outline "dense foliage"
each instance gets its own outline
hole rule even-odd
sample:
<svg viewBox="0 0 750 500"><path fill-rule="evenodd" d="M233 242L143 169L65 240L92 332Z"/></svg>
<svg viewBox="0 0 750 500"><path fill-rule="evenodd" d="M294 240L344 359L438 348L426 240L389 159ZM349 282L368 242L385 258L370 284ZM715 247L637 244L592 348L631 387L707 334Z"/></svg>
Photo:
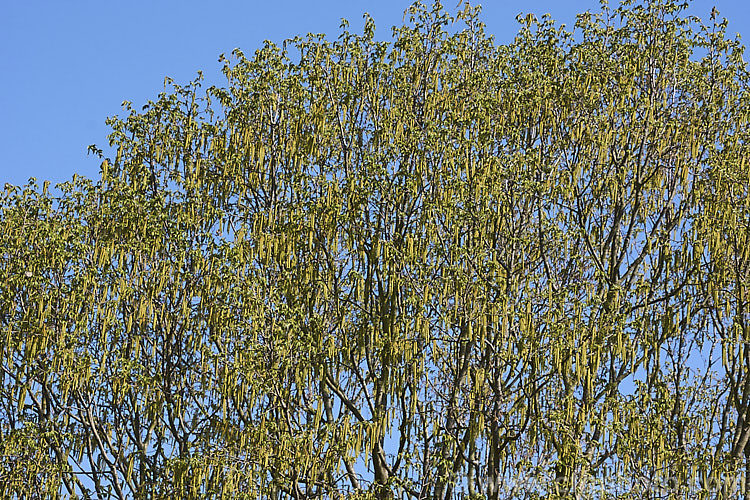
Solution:
<svg viewBox="0 0 750 500"><path fill-rule="evenodd" d="M224 60L225 88L175 85L139 111L126 102L127 116L111 118L110 150L96 182L77 177L51 193L46 186L6 187L0 198L0 480L4 498L169 498L525 498L717 496L750 482L750 217L748 149L749 77L739 41L729 39L716 12L705 23L671 0L659 0L580 14L571 33L546 18L523 17L514 43L499 46L483 30L478 10L467 6L451 16L439 5L414 5L390 42L378 41L369 17L361 35L343 31L336 41L311 35Z"/></svg>

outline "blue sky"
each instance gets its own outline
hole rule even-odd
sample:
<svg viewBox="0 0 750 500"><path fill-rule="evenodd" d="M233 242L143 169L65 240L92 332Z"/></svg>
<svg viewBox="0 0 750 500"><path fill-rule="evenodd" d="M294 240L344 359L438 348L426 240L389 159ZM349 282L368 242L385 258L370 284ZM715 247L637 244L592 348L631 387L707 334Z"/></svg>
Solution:
<svg viewBox="0 0 750 500"><path fill-rule="evenodd" d="M100 160L86 154L87 144L106 146L108 129L104 123L105 117L120 113L122 100L128 100L139 106L162 91L165 75L186 84L202 69L208 83L221 84L219 55L238 47L250 56L265 38L278 43L297 34L324 33L335 39L342 16L351 21L351 31L360 31L364 11L374 16L379 38L389 38L391 26L402 24L403 11L412 3L408 0L262 0L216 0L209 3L190 0L71 1L7 0L0 7L0 163L0 183L24 184L30 176L62 183L75 173L97 178ZM577 12L600 9L598 1L526 0L522 2L484 1L482 19L499 44L510 42L517 31L515 16L521 12L548 13L557 21L571 26ZM729 20L729 33L739 33L750 41L750 8L745 0L695 0L689 10L706 20L713 5ZM445 6L452 9L458 1L444 0Z"/></svg>

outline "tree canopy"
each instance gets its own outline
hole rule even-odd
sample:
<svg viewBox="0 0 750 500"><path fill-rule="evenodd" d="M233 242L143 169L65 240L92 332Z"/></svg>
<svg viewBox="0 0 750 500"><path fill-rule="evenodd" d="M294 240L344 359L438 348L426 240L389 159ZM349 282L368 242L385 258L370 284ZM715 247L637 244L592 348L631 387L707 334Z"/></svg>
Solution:
<svg viewBox="0 0 750 500"><path fill-rule="evenodd" d="M308 35L222 59L226 87L175 84L141 108L125 102L125 116L110 118L109 153L90 147L102 158L100 179L75 178L51 193L47 185L6 186L0 199L0 489L8 498L490 498L674 498L734 495L750 483L750 175L748 137L750 81L741 46L714 11L704 22L673 0L628 1L579 15L571 32L546 17L522 16L514 42L500 46L485 32L478 8L414 4L390 41L380 41L368 16L361 34L349 32L345 22L337 39Z"/></svg>

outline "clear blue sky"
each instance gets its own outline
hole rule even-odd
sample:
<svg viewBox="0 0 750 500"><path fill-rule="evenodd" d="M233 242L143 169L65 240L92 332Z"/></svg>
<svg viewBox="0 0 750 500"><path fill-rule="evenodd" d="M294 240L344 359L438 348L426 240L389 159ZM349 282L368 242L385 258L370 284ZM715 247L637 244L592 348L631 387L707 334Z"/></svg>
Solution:
<svg viewBox="0 0 750 500"><path fill-rule="evenodd" d="M6 182L22 185L31 176L56 182L68 180L74 172L96 179L100 160L86 156L86 145L107 146L105 117L121 113L121 101L128 100L139 106L162 91L165 75L185 84L202 69L208 83L222 84L218 56L238 47L250 56L265 38L278 43L297 34L324 33L335 39L342 16L351 21L351 31L360 31L364 11L374 16L378 38L389 38L391 26L402 24L403 11L410 5L410 0L244 0L216 0L208 2L190 0L70 1L4 0L0 10L0 187ZM576 12L599 9L599 1L527 0L521 2L487 1L483 4L483 20L499 44L510 42L517 31L516 15L523 11L539 15L549 12L556 21L572 26ZM750 9L747 0L694 0L689 11L706 20L713 5L730 21L729 32L743 35L750 41ZM443 0L446 7L453 8L458 0Z"/></svg>

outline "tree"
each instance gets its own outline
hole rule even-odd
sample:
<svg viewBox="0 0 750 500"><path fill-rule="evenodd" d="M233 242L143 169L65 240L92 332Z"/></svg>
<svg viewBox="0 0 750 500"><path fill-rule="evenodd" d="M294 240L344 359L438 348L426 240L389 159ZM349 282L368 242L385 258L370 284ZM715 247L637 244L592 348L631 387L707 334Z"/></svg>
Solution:
<svg viewBox="0 0 750 500"><path fill-rule="evenodd" d="M0 202L0 314L2 369L0 392L0 483L8 497L220 498L603 498L607 492L629 498L737 495L741 484L750 499L750 291L750 216L747 124L750 100L743 48L713 11L707 25L672 0L659 0L580 14L572 33L546 17L523 16L514 43L497 46L468 4L452 16L439 5L414 4L390 43L376 40L369 16L361 35L343 29L335 42L311 34L224 61L227 88L175 85L138 111L126 102L127 116L110 118L112 158L102 158L100 180L75 177L51 195L46 185L7 186Z"/></svg>

